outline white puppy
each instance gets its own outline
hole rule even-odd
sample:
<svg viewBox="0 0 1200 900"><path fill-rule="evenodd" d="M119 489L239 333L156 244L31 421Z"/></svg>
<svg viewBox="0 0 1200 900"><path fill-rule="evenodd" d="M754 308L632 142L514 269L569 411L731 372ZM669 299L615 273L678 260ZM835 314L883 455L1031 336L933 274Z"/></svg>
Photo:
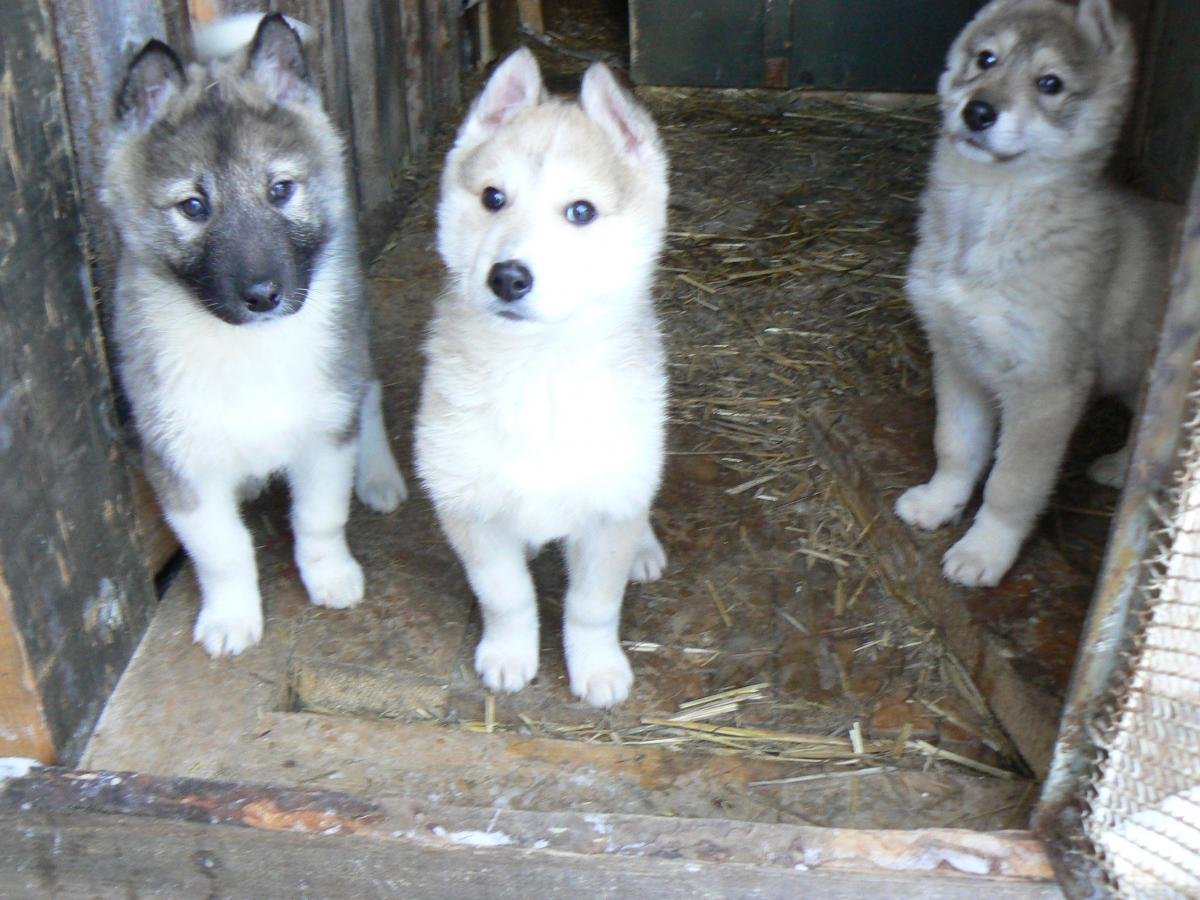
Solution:
<svg viewBox="0 0 1200 900"><path fill-rule="evenodd" d="M647 519L663 464L666 382L663 350L650 292L666 224L667 161L652 120L601 64L588 68L578 104L546 97L534 56L522 48L500 65L469 112L446 161L438 217L438 247L450 274L449 290L439 301L426 350L428 362L416 427L417 471L433 500L443 530L462 562L482 610L484 631L474 659L483 683L492 690L518 691L534 677L538 664L538 614L526 553L554 539L563 541L569 582L565 599L564 646L572 691L592 705L607 707L627 698L633 676L617 635L625 582L659 577L666 559Z"/></svg>

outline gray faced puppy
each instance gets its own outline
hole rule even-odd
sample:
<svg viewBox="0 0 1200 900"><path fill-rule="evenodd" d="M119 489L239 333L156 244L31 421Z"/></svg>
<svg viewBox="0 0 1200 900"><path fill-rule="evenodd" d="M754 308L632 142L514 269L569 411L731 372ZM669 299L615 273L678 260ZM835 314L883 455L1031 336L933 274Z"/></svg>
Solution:
<svg viewBox="0 0 1200 900"><path fill-rule="evenodd" d="M229 63L183 69L170 47L153 40L134 58L118 97L116 131L103 181L103 198L122 237L114 313L117 371L143 445L145 467L169 521L195 565L203 599L194 637L211 655L236 654L260 640L262 617L253 546L238 512L243 487L282 471L290 481L296 562L312 602L333 607L350 606L363 597L363 574L343 538L352 480L364 504L388 512L404 498L405 487L386 440L380 401L368 354L368 321L340 140L320 104L298 38L280 15L264 17L249 48Z"/></svg>
<svg viewBox="0 0 1200 900"><path fill-rule="evenodd" d="M1136 66L1132 31L1105 0L1082 0L1077 7L1051 0L996 0L984 8L953 43L939 88L944 124L922 201L918 244L910 264L907 289L933 349L937 409L935 474L929 482L906 491L895 504L898 516L917 528L934 529L959 516L997 448L981 507L970 530L943 557L945 576L964 585L995 585L1009 569L1052 489L1070 435L1092 394L1112 394L1134 406L1150 358L1165 288L1175 211L1107 184L1103 174L1129 105ZM1089 474L1103 483L1120 486L1128 460L1127 449L1095 462Z"/></svg>

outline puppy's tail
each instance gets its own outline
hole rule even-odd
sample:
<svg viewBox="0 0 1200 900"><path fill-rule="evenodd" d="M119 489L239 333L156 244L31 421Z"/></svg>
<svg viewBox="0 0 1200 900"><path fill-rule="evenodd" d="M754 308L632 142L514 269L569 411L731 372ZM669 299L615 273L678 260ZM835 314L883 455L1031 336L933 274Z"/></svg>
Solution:
<svg viewBox="0 0 1200 900"><path fill-rule="evenodd" d="M265 13L250 12L232 15L207 24L194 23L193 40L195 55L199 62L227 59L251 43ZM297 33L303 44L310 44L316 37L315 29L299 20L286 16L285 20Z"/></svg>

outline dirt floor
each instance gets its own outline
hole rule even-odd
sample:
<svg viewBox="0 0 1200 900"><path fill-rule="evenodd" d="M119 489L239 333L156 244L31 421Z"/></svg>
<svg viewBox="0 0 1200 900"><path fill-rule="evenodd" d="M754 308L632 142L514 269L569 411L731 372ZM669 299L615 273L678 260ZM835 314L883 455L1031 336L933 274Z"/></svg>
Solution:
<svg viewBox="0 0 1200 900"><path fill-rule="evenodd" d="M87 766L337 787L501 808L603 810L866 827L954 826L993 829L1023 824L1066 680L1115 494L1085 484L1081 467L1121 422L1105 412L1082 437L1050 514L1012 574L994 591L953 590L937 576L937 559L961 527L928 538L911 535L889 512L897 492L931 472L932 401L924 342L903 297L903 276L935 115L929 99L816 98L799 92L643 90L673 161L670 233L656 297L669 344L672 395L667 473L653 519L671 560L664 580L627 592L622 633L637 677L629 702L608 713L586 708L569 695L559 638L563 573L551 549L535 562L544 626L539 678L518 695L491 697L470 666L480 624L467 584L419 491L392 517L353 509L349 543L367 571L368 600L349 612L307 605L293 566L282 490L251 506L268 617L264 645L233 661L210 662L189 638L197 601L190 569L177 579L83 759ZM418 345L443 278L433 244L434 165L368 275L376 317L375 346L395 448L411 480L411 422L422 368ZM549 6L550 46L536 45L553 87L570 87L593 54ZM623 37L606 19L600 54Z"/></svg>

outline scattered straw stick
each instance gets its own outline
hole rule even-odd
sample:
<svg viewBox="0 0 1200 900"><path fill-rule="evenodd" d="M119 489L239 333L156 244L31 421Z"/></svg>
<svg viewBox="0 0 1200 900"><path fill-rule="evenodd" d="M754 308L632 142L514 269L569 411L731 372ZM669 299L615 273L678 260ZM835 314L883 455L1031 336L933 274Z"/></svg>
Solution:
<svg viewBox="0 0 1200 900"><path fill-rule="evenodd" d="M762 692L771 686L766 681L720 692L693 700L683 702L678 705L681 710L714 702L733 698L746 699L761 699Z"/></svg>
<svg viewBox="0 0 1200 900"><path fill-rule="evenodd" d="M834 556L828 553L811 548L797 545L793 549L803 554L827 561L835 565L846 567L850 565L848 561Z"/></svg>
<svg viewBox="0 0 1200 900"><path fill-rule="evenodd" d="M739 707L739 700L726 700L707 705L685 710L671 717L670 722L688 722L706 719L737 711Z"/></svg>
<svg viewBox="0 0 1200 900"><path fill-rule="evenodd" d="M877 766L865 768L818 773L775 779L766 779L746 783L748 787L755 787L790 784L803 782L855 776L866 776L885 773L893 770L889 767Z"/></svg>
<svg viewBox="0 0 1200 900"><path fill-rule="evenodd" d="M670 717L670 721L678 723L707 719L737 711L744 701L765 699L762 690L769 686L766 682L725 691L706 697L680 703L680 712Z"/></svg>
<svg viewBox="0 0 1200 900"><path fill-rule="evenodd" d="M1015 774L1009 771L995 767L989 765L932 745L925 741L917 740L909 742L907 746L930 757L952 762L988 775L1011 780L1016 778Z"/></svg>
<svg viewBox="0 0 1200 900"><path fill-rule="evenodd" d="M732 628L733 624L726 608L722 602L716 588L711 581L706 580L706 584L714 603L724 623L727 628Z"/></svg>
<svg viewBox="0 0 1200 900"><path fill-rule="evenodd" d="M861 722L855 721L849 732L851 746L855 753L860 755L865 753L865 747L861 729Z"/></svg>
<svg viewBox="0 0 1200 900"><path fill-rule="evenodd" d="M717 290L685 273L676 274L677 279L707 294L712 295L716 293Z"/></svg>
<svg viewBox="0 0 1200 900"><path fill-rule="evenodd" d="M733 487L726 489L725 493L731 496L739 494L772 481L783 473L777 472L755 478Z"/></svg>
<svg viewBox="0 0 1200 900"><path fill-rule="evenodd" d="M852 750L849 739L835 736L774 731L767 729L717 725L702 723L681 723L666 719L651 717L642 717L642 724L681 728L688 730L760 742L808 744L841 748ZM873 742L869 744L864 743L864 752L873 752L891 747L890 742L881 743Z"/></svg>
<svg viewBox="0 0 1200 900"><path fill-rule="evenodd" d="M484 702L484 732L488 734L494 733L495 723L495 696L490 692L485 695Z"/></svg>

